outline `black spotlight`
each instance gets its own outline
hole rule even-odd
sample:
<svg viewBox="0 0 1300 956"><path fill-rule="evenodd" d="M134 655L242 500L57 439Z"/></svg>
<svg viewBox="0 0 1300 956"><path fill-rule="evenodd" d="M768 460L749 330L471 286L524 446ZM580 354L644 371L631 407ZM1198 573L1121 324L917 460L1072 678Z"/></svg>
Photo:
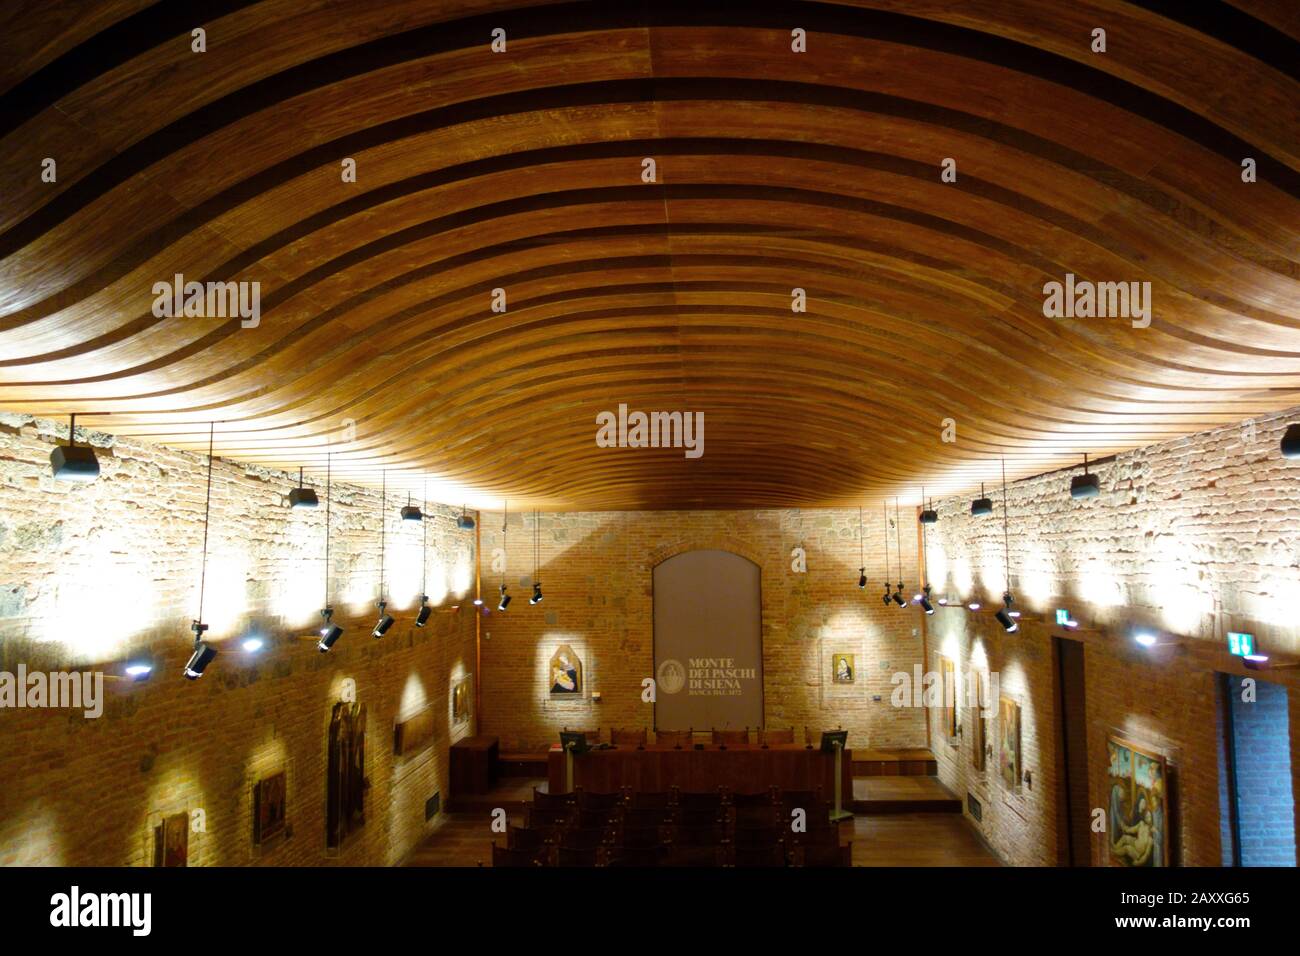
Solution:
<svg viewBox="0 0 1300 956"><path fill-rule="evenodd" d="M529 600L529 605L535 605L542 602L543 598L541 585L540 582L535 582L532 586L533 593Z"/></svg>
<svg viewBox="0 0 1300 956"><path fill-rule="evenodd" d="M190 629L196 634L193 654L185 666L184 675L187 679L196 680L203 674L206 668L217 655L217 650L202 639L201 635L208 629L208 625L193 621Z"/></svg>
<svg viewBox="0 0 1300 956"><path fill-rule="evenodd" d="M936 524L938 519L937 511L932 509L926 509L921 512L919 521L923 524Z"/></svg>
<svg viewBox="0 0 1300 956"><path fill-rule="evenodd" d="M1018 631L1018 622L1019 612L1012 609L1014 602L1012 595L1008 592L1003 595L1003 607L996 612L995 617L1007 633L1012 633Z"/></svg>
<svg viewBox="0 0 1300 956"><path fill-rule="evenodd" d="M291 509L313 509L319 506L318 497L313 489L306 488L302 486L303 476L302 469L300 466L299 486L289 492L288 501Z"/></svg>
<svg viewBox="0 0 1300 956"><path fill-rule="evenodd" d="M892 597L887 580L884 585L884 592L882 598L882 603L887 606L891 603Z"/></svg>
<svg viewBox="0 0 1300 956"><path fill-rule="evenodd" d="M923 592L918 602L928 616L935 613L935 609L933 604L930 599L931 586L927 584L923 587Z"/></svg>
<svg viewBox="0 0 1300 956"><path fill-rule="evenodd" d="M91 482L100 474L99 464L92 448L85 445L79 446L75 445L75 415L70 417L69 446L57 446L50 455L50 459L53 476L56 480L79 482Z"/></svg>
<svg viewBox="0 0 1300 956"><path fill-rule="evenodd" d="M463 509L462 515L458 518L457 525L460 530L473 530L475 526L474 519L467 515L467 509Z"/></svg>
<svg viewBox="0 0 1300 956"><path fill-rule="evenodd" d="M500 587L500 598L498 606L498 611L506 611L511 600L511 598L507 592L507 586L503 584Z"/></svg>
<svg viewBox="0 0 1300 956"><path fill-rule="evenodd" d="M1086 453L1084 459L1085 474L1073 478L1071 482L1071 496L1075 499L1082 499L1096 497L1099 493L1099 481L1097 476L1089 473Z"/></svg>
<svg viewBox="0 0 1300 956"><path fill-rule="evenodd" d="M984 516L993 513L993 504L990 498L984 496L984 486L981 482L981 497L973 500L970 509L972 516Z"/></svg>
<svg viewBox="0 0 1300 956"><path fill-rule="evenodd" d="M394 618L386 613L386 602L381 601L376 604L380 612L380 617L372 632L373 638L381 638L391 627L394 622Z"/></svg>
<svg viewBox="0 0 1300 956"><path fill-rule="evenodd" d="M323 653L328 651L343 633L342 627L332 623L333 607L327 607L320 611L325 623L320 630L321 639L318 643L318 649Z"/></svg>
<svg viewBox="0 0 1300 956"><path fill-rule="evenodd" d="M1281 441L1281 450L1284 457L1291 459L1300 458L1300 423L1289 425Z"/></svg>
<svg viewBox="0 0 1300 956"><path fill-rule="evenodd" d="M867 582L867 578L865 574L865 567L860 568L860 574L857 585L860 589L865 589Z"/></svg>
<svg viewBox="0 0 1300 956"><path fill-rule="evenodd" d="M422 595L421 602L421 607L415 620L415 626L423 628L425 626L431 614L432 610L427 603L428 599L428 595Z"/></svg>
<svg viewBox="0 0 1300 956"><path fill-rule="evenodd" d="M422 521L424 516L419 506L410 505L410 499L408 494L408 505L403 507L400 512L402 520L415 522Z"/></svg>
<svg viewBox="0 0 1300 956"><path fill-rule="evenodd" d="M903 583L899 582L895 591L891 596L891 600L899 607L906 607L907 602L902 593Z"/></svg>

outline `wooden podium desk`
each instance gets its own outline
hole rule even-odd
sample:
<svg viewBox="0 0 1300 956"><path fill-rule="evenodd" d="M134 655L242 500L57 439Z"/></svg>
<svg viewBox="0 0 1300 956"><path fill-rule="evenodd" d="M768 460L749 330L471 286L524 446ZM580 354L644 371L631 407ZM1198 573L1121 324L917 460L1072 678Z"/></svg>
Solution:
<svg viewBox="0 0 1300 956"><path fill-rule="evenodd" d="M723 750L709 744L701 750L650 745L641 750L631 746L593 751L574 757L574 785L593 792L612 792L624 787L639 791L665 791L673 787L696 792L710 791L722 786L736 792L755 793L774 786L786 790L812 790L820 787L826 801L834 800L834 755L799 745L773 745L766 749L751 744L730 746ZM552 794L565 791L565 754L557 742L548 753L548 789ZM851 749L842 753L840 786L844 807L852 804Z"/></svg>

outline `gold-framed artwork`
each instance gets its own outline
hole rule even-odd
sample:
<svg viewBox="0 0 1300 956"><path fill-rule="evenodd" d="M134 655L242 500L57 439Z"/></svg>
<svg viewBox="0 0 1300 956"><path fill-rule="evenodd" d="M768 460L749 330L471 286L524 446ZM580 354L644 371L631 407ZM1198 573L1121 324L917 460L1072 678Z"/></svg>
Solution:
<svg viewBox="0 0 1300 956"><path fill-rule="evenodd" d="M581 697L583 692L583 666L580 658L568 644L561 644L550 659L550 695L558 697Z"/></svg>
<svg viewBox="0 0 1300 956"><path fill-rule="evenodd" d="M855 655L846 653L833 653L832 658L832 682L839 684L853 684L856 678Z"/></svg>
<svg viewBox="0 0 1300 956"><path fill-rule="evenodd" d="M1108 763L1108 792L1107 825L1108 860L1111 865L1129 867L1162 867L1170 865L1168 762L1162 754L1119 737L1110 736L1107 741Z"/></svg>
<svg viewBox="0 0 1300 956"><path fill-rule="evenodd" d="M253 841L255 845L263 845L285 833L287 826L287 798L286 775L284 771L279 771L259 780L254 787Z"/></svg>
<svg viewBox="0 0 1300 956"><path fill-rule="evenodd" d="M945 656L940 656L943 702L942 715L944 729L949 738L957 737L959 724L959 708L958 701L960 690L957 679L956 665L953 660Z"/></svg>
<svg viewBox="0 0 1300 956"><path fill-rule="evenodd" d="M999 701L999 772L1003 782L1009 790L1018 790L1021 779L1021 740L1020 705L1013 698L1001 697Z"/></svg>
<svg viewBox="0 0 1300 956"><path fill-rule="evenodd" d="M188 863L188 840L190 828L190 820L188 812L180 812L163 818L154 830L154 843L153 866L158 867L186 867Z"/></svg>
<svg viewBox="0 0 1300 956"><path fill-rule="evenodd" d="M985 771L988 746L988 717L985 705L987 692L986 676L972 668L969 675L970 686L974 699L970 702L972 710L971 759L973 769L979 772Z"/></svg>
<svg viewBox="0 0 1300 956"><path fill-rule="evenodd" d="M452 686L452 715L453 725L459 726L468 722L471 714L472 688L472 681L470 677L465 677Z"/></svg>

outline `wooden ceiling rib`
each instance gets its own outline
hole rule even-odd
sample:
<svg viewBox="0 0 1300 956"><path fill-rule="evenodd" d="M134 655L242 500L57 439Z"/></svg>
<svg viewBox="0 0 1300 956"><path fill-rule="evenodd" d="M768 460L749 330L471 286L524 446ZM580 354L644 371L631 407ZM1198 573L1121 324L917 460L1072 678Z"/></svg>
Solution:
<svg viewBox="0 0 1300 956"><path fill-rule="evenodd" d="M79 413L78 424L200 451L215 420L217 454L268 467L324 469L360 482L422 487L447 500L565 509L846 506L874 497L965 490L996 477L1002 454L1013 478L1300 404L1300 48L1294 7L1270 0L1195 6L1159 0L753 2L518 3L507 0L215 3L201 24L175 5L109 1L14 6L0 38L0 408L48 416ZM1043 284L1071 274L1098 282L1151 282L1154 318L1146 329L1121 318L1045 318ZM596 413L632 409L705 413L705 452L596 447ZM154 317L152 286L180 272L187 280L259 281L262 320ZM206 29L208 52L190 52L190 29ZM790 51L793 27L808 31L808 53ZM957 183L939 181L943 158L957 159ZM790 312L792 288L807 290L807 313ZM642 158L657 160L658 182L641 182ZM43 158L58 160L57 183L40 180ZM1094 27L1107 30L1107 53L1089 50ZM341 182L342 159L357 160L357 183ZM1241 181L1242 158L1257 161L1258 182ZM508 312L490 311L494 288L507 290ZM507 53L488 48L496 27L507 31ZM944 419L956 421L957 442L941 441Z"/></svg>

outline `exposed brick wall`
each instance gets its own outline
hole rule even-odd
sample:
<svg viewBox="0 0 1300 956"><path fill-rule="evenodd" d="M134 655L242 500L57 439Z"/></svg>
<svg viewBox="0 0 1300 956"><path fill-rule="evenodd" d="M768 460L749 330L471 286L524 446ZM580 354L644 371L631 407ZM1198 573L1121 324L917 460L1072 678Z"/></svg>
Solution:
<svg viewBox="0 0 1300 956"><path fill-rule="evenodd" d="M958 659L964 669L981 653L1000 674L1002 687L1021 694L1025 765L1036 774L1032 792L1005 794L993 763L982 776L970 766L968 744L951 745L934 735L941 778L960 795L972 788L985 802L983 829L994 849L1011 862L1056 862L1062 823L1056 781L1055 681L1051 651L1053 609L1067 606L1084 626L1074 637L1084 641L1089 775L1092 807L1105 807L1108 734L1124 736L1164 753L1172 767L1174 800L1171 828L1175 863L1218 866L1222 859L1220 727L1222 703L1212 651L1227 630L1249 630L1272 652L1298 651L1292 600L1300 591L1300 542L1292 531L1300 507L1300 466L1281 457L1277 446L1286 424L1300 415L1292 412L1195 435L1123 454L1094 470L1100 477L1102 494L1093 500L1071 500L1067 472L1043 476L1009 485L1010 584L1020 606L1043 614L1044 624L1026 618L1019 633L1006 636L989 615L942 609L930 622L930 646ZM941 500L928 554L932 583L953 598L976 598L995 605L1005 585L1001 492L990 488L996 511L988 517L971 518L968 498ZM1141 649L1130 638L1141 627L1201 642L1193 655L1176 648ZM1093 862L1106 862L1102 836L1093 835ZM1274 678L1297 690L1293 671L1279 671ZM1297 747L1293 712L1291 747Z"/></svg>
<svg viewBox="0 0 1300 956"><path fill-rule="evenodd" d="M0 669L116 668L129 658L153 656L155 672L145 683L105 682L106 710L98 720L64 710L0 708L0 864L139 865L150 861L150 827L160 815L203 808L208 832L191 836L191 864L389 864L401 858L425 834L424 801L437 791L447 798L448 745L473 725L450 726L450 683L474 669L474 614L470 611L436 613L424 630L412 627L420 580L421 532L396 517L403 500L389 500L387 571L398 621L381 641L370 638L379 570L379 492L333 483L331 513L336 617L348 630L329 654L320 654L311 641L323 595L323 510L290 512L283 497L298 478L217 460L214 473L205 618L221 654L196 683L181 678L197 606L206 458L94 434L102 469L100 479L87 485L55 483L47 463L56 431L66 440L66 425L0 415ZM329 711L349 677L368 710L366 826L337 856L325 853L325 767ZM456 530L454 510L433 505L428 535L431 597L446 610L473 584L473 535ZM260 775L285 769L292 837L263 853L252 847L252 788ZM393 724L429 705L435 713L434 747L409 759L392 756ZM256 657L242 653L238 640L254 633L268 642Z"/></svg>
<svg viewBox="0 0 1300 956"><path fill-rule="evenodd" d="M882 606L885 518L879 508L864 513L868 589L858 590L858 510L801 512L796 510L544 514L540 515L542 605L528 606L533 563L533 514L509 514L507 582L515 599L504 615L493 611L483 620L483 732L500 736L504 750L539 748L554 740L560 727L600 727L605 740L610 726L651 726L653 705L641 702L641 681L653 674L652 572L656 563L684 550L715 548L737 552L761 567L766 726L822 729L841 725L850 731L849 747L910 747L926 745L922 713L890 707L891 674L922 662L919 614ZM550 699L546 664L558 644L567 643L582 657L588 689L601 692L601 702ZM484 592L493 608L501 577L488 571L492 552L501 546L501 514L483 514ZM917 540L914 517L903 511L903 581L912 589L917 584ZM832 653L855 653L858 679L852 685L835 685L830 680ZM802 544L807 554L807 574L791 572L791 550ZM896 546L890 537L891 582L898 581Z"/></svg>

